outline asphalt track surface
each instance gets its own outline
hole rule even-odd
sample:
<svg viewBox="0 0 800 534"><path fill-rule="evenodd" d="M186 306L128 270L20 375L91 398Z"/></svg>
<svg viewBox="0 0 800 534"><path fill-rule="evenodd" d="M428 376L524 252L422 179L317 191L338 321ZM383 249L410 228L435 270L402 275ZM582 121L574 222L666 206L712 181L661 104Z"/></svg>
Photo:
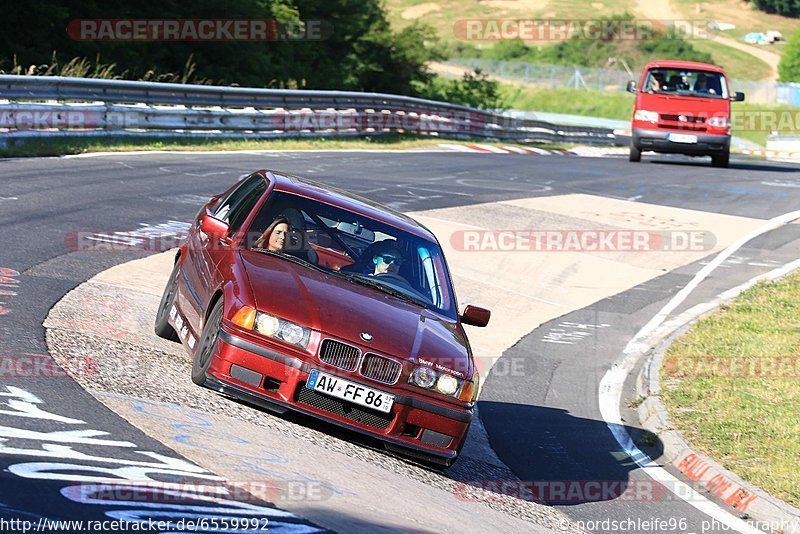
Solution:
<svg viewBox="0 0 800 534"><path fill-rule="evenodd" d="M735 158L730 169L713 169L705 162L681 158L651 157L639 165L617 158L593 158L437 153L352 153L189 154L112 155L103 157L0 160L0 267L6 277L0 301L0 356L41 355L42 362L48 358L42 323L51 307L70 289L110 266L136 258L141 254L71 252L65 243L70 232L89 230L129 230L170 220L189 222L204 199L221 191L241 175L263 167L288 171L338 186L407 212L526 197L581 193L717 213L765 219L800 208L800 168L785 164ZM699 261L541 326L505 353L502 358L523 358L526 371L518 376L489 376L478 404L493 447L503 461L523 480L606 480L629 484L648 477L622 454L599 414L597 384L631 337L701 268ZM71 483L42 473L33 462L58 462L30 432L85 432L67 436L64 447L79 442L82 459L60 449L66 472L81 472L75 465L119 467L107 458L110 445L117 460L161 462L175 468L176 454L109 411L67 377L5 377L0 394L21 404L0 408L0 518L106 519L104 506L63 497ZM718 270L677 310L676 314L760 273L797 258L800 225L788 225L754 240ZM571 500L551 503L578 521L685 519L686 528L629 528L639 532L699 532L707 517L682 500L662 499L655 502L614 499L597 501ZM544 342L545 333L562 322L612 325L569 345ZM25 416L36 408L59 416L48 419ZM635 415L622 409L636 436ZM31 457L30 449L42 450L41 458ZM658 445L647 451L657 459ZM113 440L116 446L96 440Z"/></svg>

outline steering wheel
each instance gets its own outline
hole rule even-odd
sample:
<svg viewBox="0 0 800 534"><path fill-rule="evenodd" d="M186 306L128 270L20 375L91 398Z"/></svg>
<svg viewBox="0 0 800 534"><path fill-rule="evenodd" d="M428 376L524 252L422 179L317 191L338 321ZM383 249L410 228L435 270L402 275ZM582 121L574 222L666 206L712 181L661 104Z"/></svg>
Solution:
<svg viewBox="0 0 800 534"><path fill-rule="evenodd" d="M407 279L400 275L396 273L391 273L387 272L374 275L374 278L378 279L379 278L383 280L394 284L409 290L416 292L410 284Z"/></svg>

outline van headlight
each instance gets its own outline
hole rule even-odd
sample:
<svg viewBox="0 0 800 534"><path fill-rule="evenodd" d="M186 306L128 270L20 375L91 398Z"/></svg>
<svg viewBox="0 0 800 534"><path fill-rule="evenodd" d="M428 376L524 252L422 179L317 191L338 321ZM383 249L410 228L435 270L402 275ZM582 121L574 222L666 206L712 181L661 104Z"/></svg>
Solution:
<svg viewBox="0 0 800 534"><path fill-rule="evenodd" d="M658 112L639 109L635 111L634 116L634 120L655 123L657 123L659 117Z"/></svg>
<svg viewBox="0 0 800 534"><path fill-rule="evenodd" d="M707 124L709 126L722 128L726 128L728 125L728 121L727 117L719 117L715 116L708 119Z"/></svg>

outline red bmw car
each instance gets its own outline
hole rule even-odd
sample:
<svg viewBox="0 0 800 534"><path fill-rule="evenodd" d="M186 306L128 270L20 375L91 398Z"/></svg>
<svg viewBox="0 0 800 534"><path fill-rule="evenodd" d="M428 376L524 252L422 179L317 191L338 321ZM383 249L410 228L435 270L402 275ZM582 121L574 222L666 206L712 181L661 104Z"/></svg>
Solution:
<svg viewBox="0 0 800 534"><path fill-rule="evenodd" d="M297 177L264 170L255 172L203 206L175 258L175 264L157 312L155 330L158 335L181 342L193 357L192 380L198 384L276 412L294 410L382 439L387 449L436 465L449 466L457 458L468 431L478 388L478 376L463 325L486 326L491 312L469 305L460 314L445 259L434 234L411 218L366 199Z"/></svg>

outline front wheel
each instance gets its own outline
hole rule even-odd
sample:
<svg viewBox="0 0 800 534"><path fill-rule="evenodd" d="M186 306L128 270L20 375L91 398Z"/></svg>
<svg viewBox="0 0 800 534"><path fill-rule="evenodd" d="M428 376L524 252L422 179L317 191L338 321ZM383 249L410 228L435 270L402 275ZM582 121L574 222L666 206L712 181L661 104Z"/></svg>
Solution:
<svg viewBox="0 0 800 534"><path fill-rule="evenodd" d="M727 149L721 154L716 156L712 156L712 166L716 167L725 168L729 167L730 151L731 150Z"/></svg>
<svg viewBox="0 0 800 534"><path fill-rule="evenodd" d="M175 330L169 323L169 314L171 309L174 305L180 271L180 261L176 261L168 282L163 294L157 311L154 329L156 335L168 340L178 342L179 338Z"/></svg>
<svg viewBox="0 0 800 534"><path fill-rule="evenodd" d="M214 351L221 327L224 306L222 297L215 304L210 313L201 334L197 351L193 360L191 376L192 380L196 385L203 386L206 381L206 374L211 364Z"/></svg>
<svg viewBox="0 0 800 534"><path fill-rule="evenodd" d="M630 148L629 157L629 161L632 162L640 162L641 160L641 151L632 144L631 144Z"/></svg>

